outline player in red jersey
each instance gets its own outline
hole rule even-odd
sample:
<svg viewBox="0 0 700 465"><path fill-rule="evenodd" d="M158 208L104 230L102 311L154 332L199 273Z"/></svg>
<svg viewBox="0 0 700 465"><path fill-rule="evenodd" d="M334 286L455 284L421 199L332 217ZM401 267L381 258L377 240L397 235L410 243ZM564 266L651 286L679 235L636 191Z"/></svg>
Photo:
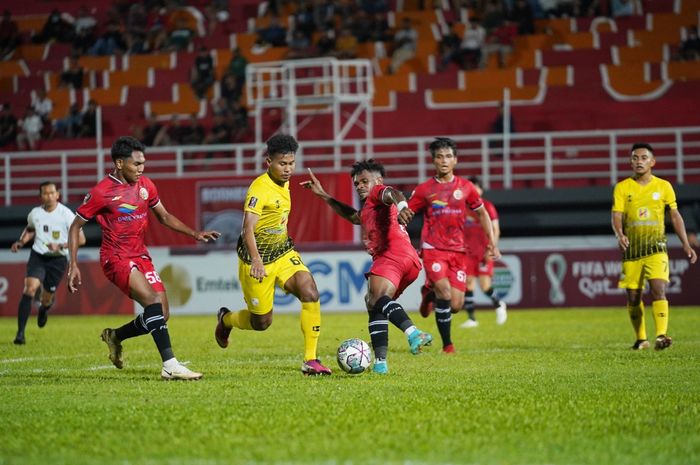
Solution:
<svg viewBox="0 0 700 465"><path fill-rule="evenodd" d="M400 225L397 212L407 210L406 199L400 191L383 184L385 173L383 165L371 160L356 162L352 167L351 176L362 205L360 211L333 198L326 192L318 180L309 169L310 180L300 184L310 189L323 200L339 215L352 223L361 225L363 242L367 251L372 257L372 264L367 274L368 290L365 299L369 315L368 327L375 355L374 372L382 374L387 373L388 325L389 321L405 333L412 353L417 354L432 341L432 336L416 328L404 309L396 300L401 294L418 276L421 268L420 260L410 241L404 226L411 219L412 214L404 215L404 220Z"/></svg>
<svg viewBox="0 0 700 465"><path fill-rule="evenodd" d="M69 230L69 243L70 261L67 283L69 292L75 293L82 280L77 258L81 227L94 217L103 230L100 260L105 276L127 295L144 307L143 313L118 329L105 328L100 336L109 348L109 358L117 368L122 368L122 340L151 333L163 361L161 376L165 379L199 379L203 374L194 372L178 362L173 352L166 322L169 316L169 307L165 289L154 267L144 242L144 233L148 223L148 209L152 210L162 225L202 242L217 239L221 233L214 231L195 231L168 212L159 198L157 190L152 181L143 175L145 162L144 145L132 137L119 137L110 149L115 169L91 190L78 210Z"/></svg>
<svg viewBox="0 0 700 465"><path fill-rule="evenodd" d="M467 290L465 294L464 307L468 314L468 318L460 327L465 328L471 328L479 326L475 316L474 292L477 277L481 290L492 300L496 313L496 324L503 325L507 319L507 306L494 291L492 281L494 267L492 259L487 256L488 239L480 225L477 215L473 212L469 212L465 224L465 236L468 251L465 266L465 270L467 277ZM500 237L500 228L498 214L494 205L482 197L485 208L489 215L493 228L495 245L497 245ZM469 180L475 187L479 195L483 196L483 189L479 177L471 176Z"/></svg>
<svg viewBox="0 0 700 465"><path fill-rule="evenodd" d="M466 276L464 272L464 264L466 255L465 230L465 220L468 211L474 211L478 216L481 226L489 238L488 250L493 256L499 254L493 238L492 225L482 201L474 186L468 181L455 175L454 170L457 163L456 144L450 138L437 138L428 146L437 172L434 177L417 186L408 201L409 210L400 212L400 219L404 220L414 213L423 212L424 222L421 235L422 243L422 255L426 276L426 287L432 287L434 296L423 290L424 300L432 300L436 315L436 323L443 341L443 353L454 353L454 346L451 339L451 314L456 313L462 308L466 286ZM426 304L422 303L420 308L425 308Z"/></svg>

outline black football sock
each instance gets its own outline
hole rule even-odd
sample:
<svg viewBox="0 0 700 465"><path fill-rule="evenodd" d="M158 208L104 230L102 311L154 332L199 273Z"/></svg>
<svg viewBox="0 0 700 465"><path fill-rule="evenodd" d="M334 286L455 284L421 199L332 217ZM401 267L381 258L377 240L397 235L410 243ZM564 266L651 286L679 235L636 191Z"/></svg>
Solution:
<svg viewBox="0 0 700 465"><path fill-rule="evenodd" d="M373 310L369 312L369 317L368 328L374 353L375 359L386 359L388 350L388 319L381 313Z"/></svg>
<svg viewBox="0 0 700 465"><path fill-rule="evenodd" d="M436 323L437 327L442 339L443 347L445 347L452 344L451 337L451 312L450 301L445 299L439 299L435 299L434 307Z"/></svg>
<svg viewBox="0 0 700 465"><path fill-rule="evenodd" d="M160 353L162 360L165 361L175 357L172 349L167 326L163 313L161 303L155 303L144 308L143 319Z"/></svg>
<svg viewBox="0 0 700 465"><path fill-rule="evenodd" d="M476 320L475 315L475 311L474 298L473 291L466 290L465 294L465 298L463 308L468 312L468 318L475 321Z"/></svg>
<svg viewBox="0 0 700 465"><path fill-rule="evenodd" d="M495 294L493 286L491 286L487 291L486 289L485 293L491 300L494 306L494 307L498 307L501 303L499 298L497 294Z"/></svg>
<svg viewBox="0 0 700 465"><path fill-rule="evenodd" d="M33 297L23 294L20 300L18 308L18 334L24 334L24 331L31 312Z"/></svg>
<svg viewBox="0 0 700 465"><path fill-rule="evenodd" d="M144 323L143 314L139 314L135 319L124 325L116 329L115 333L118 339L121 341L131 338L136 337L143 335L148 334L148 329Z"/></svg>
<svg viewBox="0 0 700 465"><path fill-rule="evenodd" d="M373 311L382 313L390 322L402 331L404 331L413 325L413 323L410 319L401 305L387 296L383 296L378 299L373 307Z"/></svg>

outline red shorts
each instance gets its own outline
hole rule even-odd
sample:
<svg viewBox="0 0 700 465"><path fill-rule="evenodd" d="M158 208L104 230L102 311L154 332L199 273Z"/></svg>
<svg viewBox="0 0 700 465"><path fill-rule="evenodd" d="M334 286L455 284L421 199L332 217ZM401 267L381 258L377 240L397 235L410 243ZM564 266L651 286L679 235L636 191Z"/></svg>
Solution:
<svg viewBox="0 0 700 465"><path fill-rule="evenodd" d="M487 276L492 277L494 268L493 261L491 260L484 260L472 255L467 255L465 262L465 271L467 275L472 277L483 276Z"/></svg>
<svg viewBox="0 0 700 465"><path fill-rule="evenodd" d="M370 269L366 275L367 276L372 274L386 278L395 286L396 290L393 299L398 298L409 285L415 281L419 274L422 267L419 258L414 254L405 254L403 255L394 255L390 257L385 255L379 255L374 257Z"/></svg>
<svg viewBox="0 0 700 465"><path fill-rule="evenodd" d="M422 249L422 255L426 276L426 281L430 283L434 283L444 278L448 278L451 287L463 292L466 290L466 275L464 271L465 253L461 252L453 252L434 249Z"/></svg>
<svg viewBox="0 0 700 465"><path fill-rule="evenodd" d="M105 260L102 265L104 275L126 295L130 296L129 278L132 271L135 269L141 272L146 278L156 292L165 292L165 288L160 277L156 271L150 257L146 255L138 257L124 258L113 256Z"/></svg>

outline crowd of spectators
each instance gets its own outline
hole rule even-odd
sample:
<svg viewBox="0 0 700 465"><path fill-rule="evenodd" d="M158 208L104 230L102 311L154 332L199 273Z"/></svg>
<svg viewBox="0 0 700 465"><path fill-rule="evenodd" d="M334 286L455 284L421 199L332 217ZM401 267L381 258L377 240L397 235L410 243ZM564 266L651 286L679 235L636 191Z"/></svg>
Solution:
<svg viewBox="0 0 700 465"><path fill-rule="evenodd" d="M115 0L112 7L96 17L97 11L82 6L75 17L53 9L42 28L28 40L34 43L59 42L70 44L71 52L67 66L60 74L58 85L79 90L85 85L85 72L78 63L82 55L138 54L159 51L198 50L188 79L196 97L210 101L210 122L205 129L195 116L173 118L164 122L151 117L133 132L148 145L191 144L233 142L245 139L248 127L247 109L241 104L247 59L239 49L233 49L230 63L218 81L212 55L199 39L203 35L211 35L231 18L228 0L213 0L188 7L186 0L149 0L142 2ZM396 73L405 62L415 57L420 32L409 17L404 17L401 23L391 28L388 19L390 2L386 0L271 0L256 32L257 39L251 53L261 53L269 47L287 46L287 60L323 56L357 58L361 45L371 43L377 56L390 58L385 73ZM478 69L486 66L494 54L500 66L506 66L516 36L534 33L536 18L604 15L615 17L636 14L634 0L449 0L452 11L469 10L468 24L447 23L437 46L439 71L455 66L461 69ZM21 120L15 118L9 105L3 106L0 116L0 146L14 141L21 147L32 147L43 137L81 137L94 135L94 116L96 105L93 101L82 110L73 104L64 116L50 121L51 103L43 90L36 90ZM23 40L9 10L5 11L0 22L0 57L9 57ZM688 28L687 39L678 45L678 59L691 60L700 59L700 44L696 27ZM420 8L444 7L444 1L425 0L419 3ZM206 27L200 29L192 22L193 15ZM280 17L291 12L291 22L281 21ZM212 99L216 86L218 99Z"/></svg>

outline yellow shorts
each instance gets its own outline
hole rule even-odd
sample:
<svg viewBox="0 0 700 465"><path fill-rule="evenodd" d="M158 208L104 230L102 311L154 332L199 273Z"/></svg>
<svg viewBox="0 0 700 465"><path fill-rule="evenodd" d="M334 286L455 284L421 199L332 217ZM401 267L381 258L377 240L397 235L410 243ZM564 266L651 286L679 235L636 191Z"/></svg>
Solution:
<svg viewBox="0 0 700 465"><path fill-rule="evenodd" d="M627 261L623 261L622 266L622 272L618 286L619 288L634 289L643 289L646 281L653 279L660 279L669 282L669 276L668 255L665 253L658 253L635 260Z"/></svg>
<svg viewBox="0 0 700 465"><path fill-rule="evenodd" d="M308 268L304 265L298 252L292 249L273 262L265 265L265 269L267 276L261 282L250 276L251 265L246 263L239 259L239 279L248 310L252 313L260 315L265 314L271 311L273 307L275 284L284 290L284 285L296 272L303 271L309 272Z"/></svg>

